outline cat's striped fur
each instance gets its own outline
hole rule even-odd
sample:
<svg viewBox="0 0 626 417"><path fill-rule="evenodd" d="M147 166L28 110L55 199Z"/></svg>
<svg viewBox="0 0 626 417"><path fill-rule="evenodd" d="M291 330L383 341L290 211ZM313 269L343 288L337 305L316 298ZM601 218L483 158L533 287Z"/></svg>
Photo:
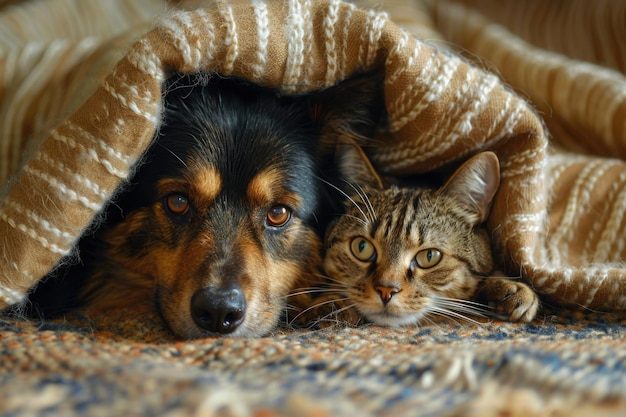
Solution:
<svg viewBox="0 0 626 417"><path fill-rule="evenodd" d="M326 316L334 308L333 314L341 320L355 322L362 318L380 325L393 326L414 325L437 314L457 318L488 312L487 304L495 305L495 310L514 321L530 321L535 315L539 305L537 296L528 286L518 281L490 277L494 268L489 236L483 224L488 216L491 201L499 185L499 164L495 153L485 152L477 155L461 166L441 188L385 186L358 147L346 145L340 153L343 173L350 186L345 188L345 212L327 230L324 269L329 281L328 288L315 304L316 315Z"/></svg>

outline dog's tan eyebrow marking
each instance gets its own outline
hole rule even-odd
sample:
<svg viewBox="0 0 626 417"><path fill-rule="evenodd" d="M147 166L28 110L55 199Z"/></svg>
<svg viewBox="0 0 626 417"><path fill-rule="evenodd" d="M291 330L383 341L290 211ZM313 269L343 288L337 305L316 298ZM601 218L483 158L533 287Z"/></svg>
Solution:
<svg viewBox="0 0 626 417"><path fill-rule="evenodd" d="M249 183L247 189L247 194L248 200L252 206L256 206L260 207L278 203L290 205L297 208L302 202L302 198L296 193L291 192L286 189L284 183L285 179L281 171L277 169L271 169L258 173Z"/></svg>
<svg viewBox="0 0 626 417"><path fill-rule="evenodd" d="M196 194L201 196L203 199L214 200L221 190L222 186L222 179L220 173L215 169L211 167L199 167L194 172L192 186Z"/></svg>
<svg viewBox="0 0 626 417"><path fill-rule="evenodd" d="M277 196L276 194L282 189L282 176L279 170L273 169L267 170L258 173L249 183L247 189L247 195L249 200L252 205L258 205L260 206L265 205L275 200Z"/></svg>

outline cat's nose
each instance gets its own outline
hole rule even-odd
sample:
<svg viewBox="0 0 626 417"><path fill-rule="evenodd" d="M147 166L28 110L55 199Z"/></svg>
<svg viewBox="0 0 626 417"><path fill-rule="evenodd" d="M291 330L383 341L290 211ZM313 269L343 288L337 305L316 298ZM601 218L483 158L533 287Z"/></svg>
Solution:
<svg viewBox="0 0 626 417"><path fill-rule="evenodd" d="M382 301L385 305L389 302L394 295L398 293L402 289L395 287L391 287L379 285L378 285L374 287L377 292L378 292L380 297Z"/></svg>

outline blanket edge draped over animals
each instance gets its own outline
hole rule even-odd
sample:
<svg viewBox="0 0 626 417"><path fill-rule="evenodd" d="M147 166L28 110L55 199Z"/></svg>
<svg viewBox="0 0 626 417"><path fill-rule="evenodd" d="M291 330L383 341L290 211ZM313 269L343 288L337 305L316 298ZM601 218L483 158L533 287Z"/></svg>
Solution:
<svg viewBox="0 0 626 417"><path fill-rule="evenodd" d="M329 87L354 74L370 70L382 73L390 129L381 136L379 146L367 149L376 167L386 173L398 175L428 171L487 149L497 152L502 168L502 181L488 223L495 242L501 250L507 274L527 279L539 293L556 305L578 305L603 310L626 310L626 268L620 263L626 256L623 218L626 182L625 148L626 81L621 73L533 47L530 43L463 6L463 2L427 1L409 11L425 22L400 26L406 3L389 1L382 12L332 0L206 2L204 8L171 11L151 26L143 23L103 41L95 39L57 41L53 53L48 45L32 42L29 56L22 56L4 44L0 72L10 79L11 63L29 62L34 72L46 62L45 82L32 86L28 98L6 80L0 91L2 137L0 183L5 184L0 194L0 309L21 301L31 286L73 254L75 242L97 220L99 212L132 173L160 123L162 83L171 73L209 72L246 78L291 95ZM444 39L474 53L468 59L450 51ZM498 76L471 60L478 54L497 68ZM614 2L615 12L624 16L626 8ZM515 2L506 2L501 10L513 10ZM488 11L489 1L475 1ZM549 143L546 125L555 139ZM415 36L433 36L425 42Z"/></svg>

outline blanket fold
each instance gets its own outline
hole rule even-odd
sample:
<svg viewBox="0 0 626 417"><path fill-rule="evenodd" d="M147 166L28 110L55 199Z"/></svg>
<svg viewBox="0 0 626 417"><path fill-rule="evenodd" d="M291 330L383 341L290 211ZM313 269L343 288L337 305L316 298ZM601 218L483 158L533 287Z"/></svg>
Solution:
<svg viewBox="0 0 626 417"><path fill-rule="evenodd" d="M526 42L474 10L447 2L439 2L437 6L438 27L447 39L491 63L508 83L530 99L542 114L553 140L550 155L545 162L547 184L551 198L544 202L550 219L537 233L539 244L523 274L544 297L558 305L577 305L602 310L623 310L625 301L624 270L618 263L624 259L622 212L623 208L624 144L626 140L626 102L624 98L626 79L622 73L594 64L610 62L616 68L624 68L618 59L623 45L607 50L595 48L596 44L580 43L573 20L587 13L592 17L613 13L622 17L626 15L623 5L606 3L604 8L580 2L570 4L566 10L557 10L555 3L535 4L520 12L520 21L513 26L527 37L536 41L537 46ZM550 46L559 51L577 50L575 57L588 58L595 53L599 54L590 62L584 62L539 48L550 45L550 38L545 35L531 35L530 27L540 15L555 25L547 31L561 37ZM610 18L606 26L594 25L594 19L586 19L591 28L586 36L601 39L604 46L613 44L623 27ZM510 22L517 8L511 1L496 10L492 1L476 1L475 8L504 22ZM562 37L562 32L573 33L572 38Z"/></svg>

